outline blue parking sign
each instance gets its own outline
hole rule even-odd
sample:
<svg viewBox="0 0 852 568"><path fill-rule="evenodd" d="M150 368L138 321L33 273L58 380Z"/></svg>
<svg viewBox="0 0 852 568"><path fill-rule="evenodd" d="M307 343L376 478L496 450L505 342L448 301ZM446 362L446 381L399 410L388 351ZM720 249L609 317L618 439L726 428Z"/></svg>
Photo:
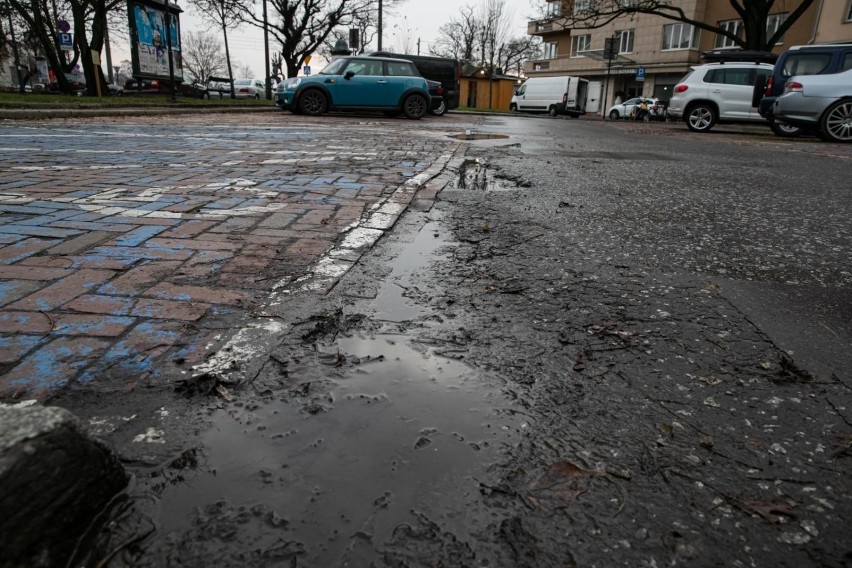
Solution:
<svg viewBox="0 0 852 568"><path fill-rule="evenodd" d="M645 77L645 68L643 67L638 67L636 71L636 80L639 81L644 81Z"/></svg>
<svg viewBox="0 0 852 568"><path fill-rule="evenodd" d="M69 33L59 33L58 36L60 49L63 51L73 51L73 34Z"/></svg>
<svg viewBox="0 0 852 568"><path fill-rule="evenodd" d="M309 65L304 65L303 68L303 75L308 76L312 75L311 74L311 69Z"/></svg>

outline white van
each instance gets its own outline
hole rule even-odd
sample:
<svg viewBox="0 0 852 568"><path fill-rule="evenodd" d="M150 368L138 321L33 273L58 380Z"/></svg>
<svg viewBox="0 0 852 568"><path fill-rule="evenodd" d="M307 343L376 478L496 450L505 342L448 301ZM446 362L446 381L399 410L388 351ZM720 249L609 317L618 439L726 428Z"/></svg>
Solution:
<svg viewBox="0 0 852 568"><path fill-rule="evenodd" d="M575 76L554 76L550 77L535 77L527 79L518 89L510 104L510 110L526 112L548 112L552 117L562 113L575 118L585 114L589 81Z"/></svg>

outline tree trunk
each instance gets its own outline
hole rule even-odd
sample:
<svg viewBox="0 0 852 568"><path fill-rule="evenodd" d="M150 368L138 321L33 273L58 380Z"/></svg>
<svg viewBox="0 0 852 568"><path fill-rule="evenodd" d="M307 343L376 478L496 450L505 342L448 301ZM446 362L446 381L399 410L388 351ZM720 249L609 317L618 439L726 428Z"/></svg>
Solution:
<svg viewBox="0 0 852 568"><path fill-rule="evenodd" d="M234 82L232 67L229 50L228 36L227 32L227 28L224 15L223 14L222 23L222 27L224 43L225 47L227 68L228 72L228 76L230 83L230 95L232 99L236 99L235 95Z"/></svg>

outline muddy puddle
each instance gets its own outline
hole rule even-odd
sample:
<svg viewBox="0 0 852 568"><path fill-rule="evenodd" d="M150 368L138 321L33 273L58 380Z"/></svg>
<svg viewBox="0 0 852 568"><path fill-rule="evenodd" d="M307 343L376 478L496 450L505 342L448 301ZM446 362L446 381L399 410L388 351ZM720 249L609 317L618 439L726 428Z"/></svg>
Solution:
<svg viewBox="0 0 852 568"><path fill-rule="evenodd" d="M448 249L439 222L429 221L399 249L375 299L347 307L346 312L361 312L379 324L368 333L353 335L315 346L315 355L291 368L290 382L297 388L249 401L228 404L211 414L212 426L201 438L200 465L188 483L167 486L160 496L160 537L177 543L190 527L205 526L214 534L229 533L228 553L245 546L244 557L267 566L257 551L277 550L282 558L298 556L298 566L368 566L400 525L414 522L415 515L442 520L445 527L465 535L465 503L479 496L479 482L488 478L488 466L497 460L502 444L513 441L524 424L512 412L496 388L489 387L463 362L430 354L428 345L413 334L401 333L398 323L428 316L430 309L412 299L410 291L418 287L418 275ZM328 365L329 356L347 364ZM301 384L299 374L309 378Z"/></svg>

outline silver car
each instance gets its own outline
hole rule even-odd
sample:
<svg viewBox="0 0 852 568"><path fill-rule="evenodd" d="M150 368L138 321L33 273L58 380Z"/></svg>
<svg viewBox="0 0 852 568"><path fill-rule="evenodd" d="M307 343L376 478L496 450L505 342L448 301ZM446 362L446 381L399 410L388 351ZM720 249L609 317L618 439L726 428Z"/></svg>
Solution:
<svg viewBox="0 0 852 568"><path fill-rule="evenodd" d="M816 131L821 138L835 142L852 142L852 69L834 74L798 76L791 77L786 83L784 93L776 100L773 114L776 120L788 124Z"/></svg>

